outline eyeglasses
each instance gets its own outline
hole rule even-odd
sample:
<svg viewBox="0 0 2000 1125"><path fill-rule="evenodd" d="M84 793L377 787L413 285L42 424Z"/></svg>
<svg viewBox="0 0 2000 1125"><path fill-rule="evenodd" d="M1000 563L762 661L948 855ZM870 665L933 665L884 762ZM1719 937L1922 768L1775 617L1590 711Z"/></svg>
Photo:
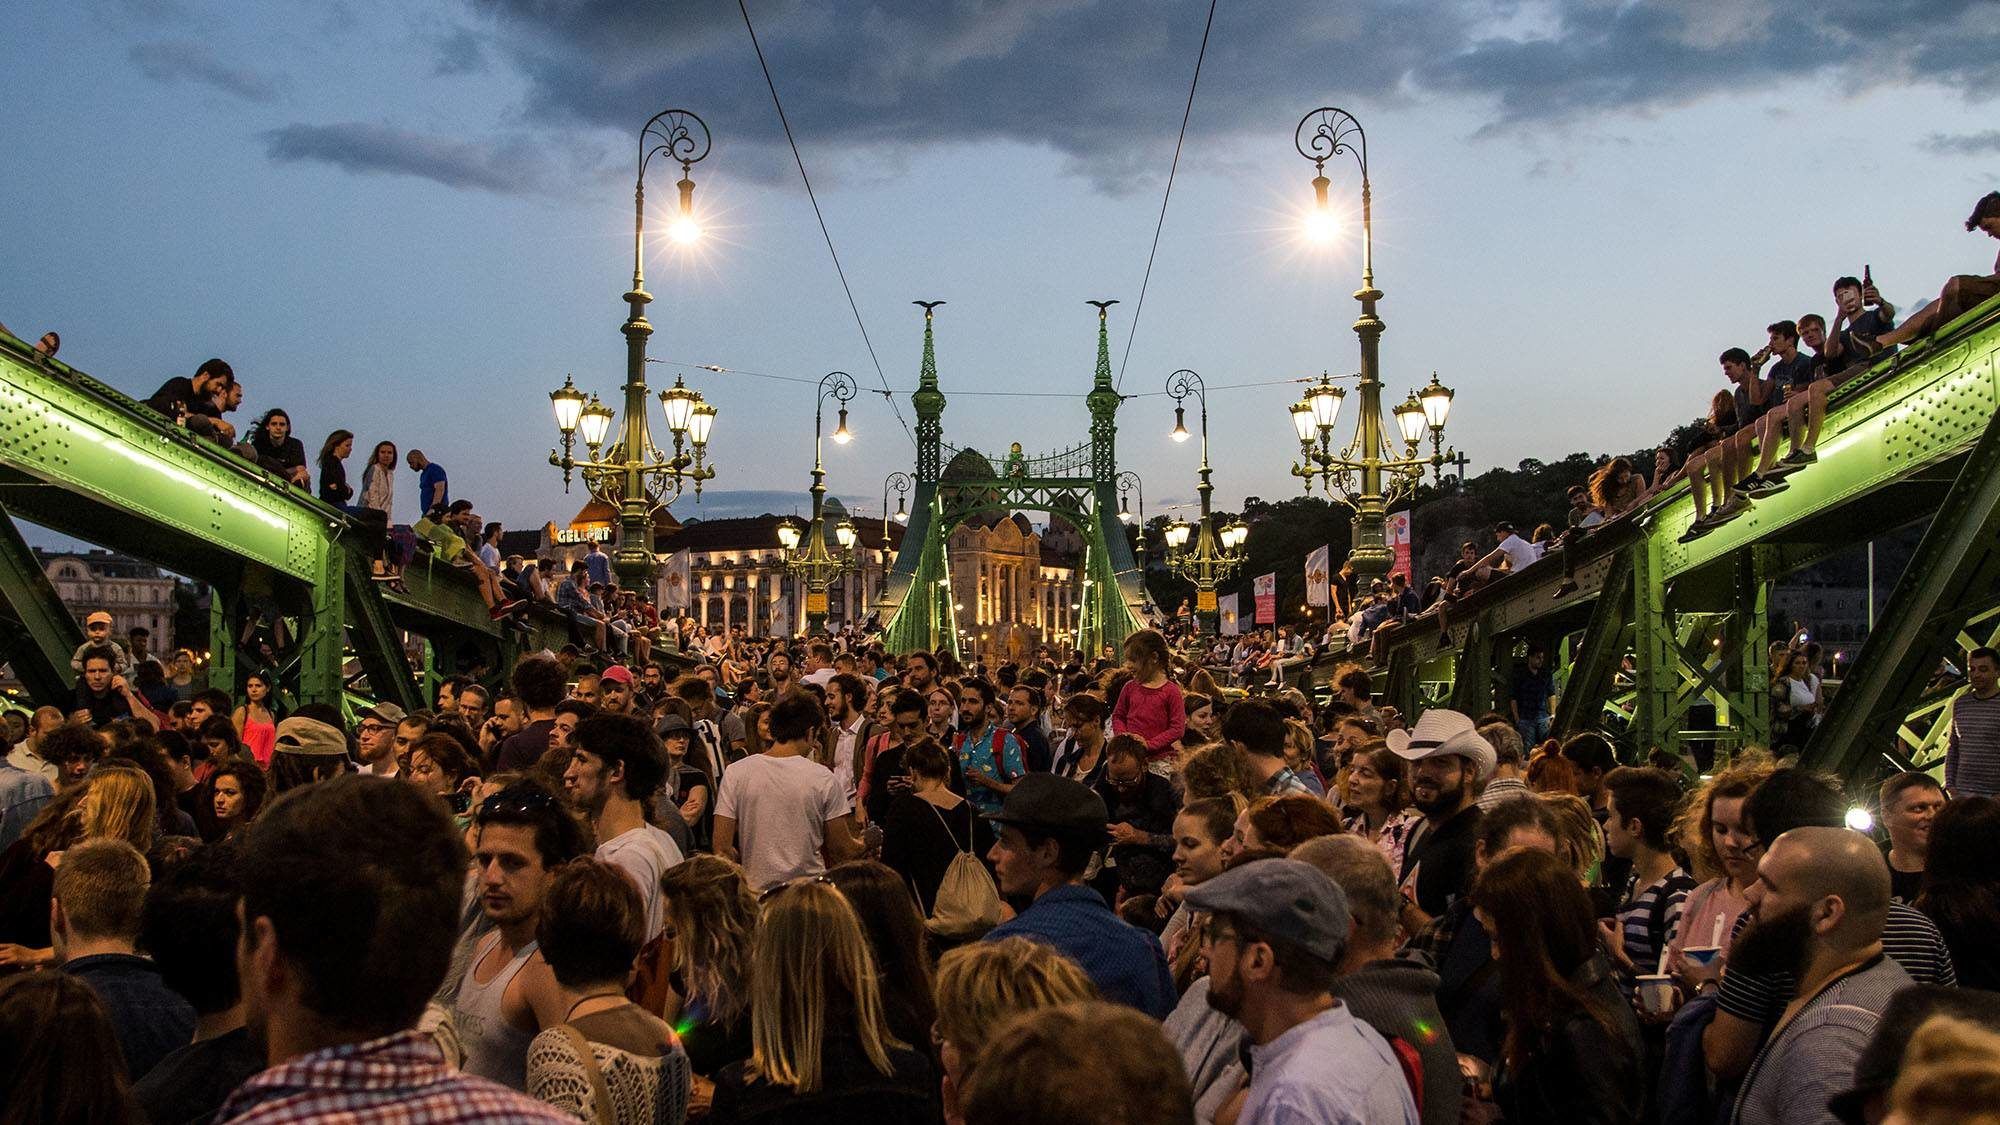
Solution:
<svg viewBox="0 0 2000 1125"><path fill-rule="evenodd" d="M821 884L834 887L832 880L823 874L792 879L769 887L759 894L758 901L760 905L766 903L783 891L796 887L812 884Z"/></svg>

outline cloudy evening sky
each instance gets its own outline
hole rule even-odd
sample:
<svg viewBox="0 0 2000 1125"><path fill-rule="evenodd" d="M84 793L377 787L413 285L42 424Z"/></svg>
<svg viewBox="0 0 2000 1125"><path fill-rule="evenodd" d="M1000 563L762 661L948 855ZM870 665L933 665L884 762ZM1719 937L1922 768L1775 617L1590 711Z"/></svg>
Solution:
<svg viewBox="0 0 2000 1125"><path fill-rule="evenodd" d="M1143 314L1125 351L1208 5L1200 0L1000 0L914 3L752 0L749 7L881 366L879 376L828 258L736 5L722 0L352 0L219 4L180 0L32 0L9 11L10 64L0 72L9 157L0 168L0 320L27 337L55 327L72 364L140 396L213 354L230 359L248 388L246 412L284 405L311 449L334 426L428 450L487 516L523 526L575 511L542 459L554 436L546 395L568 373L611 400L621 379L634 140L646 118L671 105L703 115L715 149L693 172L711 236L695 254L648 237L656 385L681 370L721 410L712 446L722 491L803 491L811 456L811 387L690 364L810 379L838 367L909 408L921 333L916 297L949 301L937 316L947 441L995 452L1014 439L1038 451L1082 441L1095 340L1090 298L1113 298L1113 359L1131 399L1120 413L1120 459L1145 477L1148 509L1192 495L1195 449L1168 442L1167 373L1188 366L1209 381L1219 500L1292 494L1289 386L1237 386L1354 369L1358 231L1316 248L1297 235L1313 169L1292 150L1293 125L1320 104L1350 109L1369 130L1386 380L1393 400L1436 372L1459 392L1450 435L1480 469L1574 451L1637 448L1702 411L1725 346L1758 347L1767 321L1829 309L1828 282L1870 264L1887 297L1908 308L1951 273L1986 270L1993 248L1960 227L1975 198L2000 185L2000 6L1988 0L1221 1ZM910 467L912 442L880 394L854 402L855 445L828 451L831 490L874 511L885 473ZM648 205L661 234L678 168L654 165ZM1358 209L1357 171L1346 161L1327 168L1344 210Z"/></svg>

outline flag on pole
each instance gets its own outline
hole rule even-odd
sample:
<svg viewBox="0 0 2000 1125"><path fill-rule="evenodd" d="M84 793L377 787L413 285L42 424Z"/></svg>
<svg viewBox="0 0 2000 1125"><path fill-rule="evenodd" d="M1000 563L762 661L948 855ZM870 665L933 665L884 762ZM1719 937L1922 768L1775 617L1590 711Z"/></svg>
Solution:
<svg viewBox="0 0 2000 1125"><path fill-rule="evenodd" d="M789 597L782 594L771 602L767 631L768 635L779 637L790 637L794 631L792 627L792 617Z"/></svg>
<svg viewBox="0 0 2000 1125"><path fill-rule="evenodd" d="M1322 545L1309 554L1305 563L1306 603L1310 606L1328 606L1330 598L1330 546Z"/></svg>
<svg viewBox="0 0 2000 1125"><path fill-rule="evenodd" d="M1218 598L1219 610L1219 633L1225 636L1236 636L1240 634L1239 594L1232 594Z"/></svg>
<svg viewBox="0 0 2000 1125"><path fill-rule="evenodd" d="M1253 588L1255 611L1255 624L1262 625L1275 624L1277 615L1276 576L1274 572L1253 579Z"/></svg>
<svg viewBox="0 0 2000 1125"><path fill-rule="evenodd" d="M659 605L665 608L684 610L691 607L691 552L684 549L669 556L660 580Z"/></svg>
<svg viewBox="0 0 2000 1125"><path fill-rule="evenodd" d="M1393 556L1391 574L1400 572L1414 585L1412 562L1412 542L1411 513L1407 510L1389 514L1386 518L1385 538Z"/></svg>

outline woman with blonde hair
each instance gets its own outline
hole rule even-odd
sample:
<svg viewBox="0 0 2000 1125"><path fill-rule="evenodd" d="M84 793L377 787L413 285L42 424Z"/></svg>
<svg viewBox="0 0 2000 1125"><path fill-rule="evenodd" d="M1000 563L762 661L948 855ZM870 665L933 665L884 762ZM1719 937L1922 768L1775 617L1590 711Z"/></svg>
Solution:
<svg viewBox="0 0 2000 1125"><path fill-rule="evenodd" d="M845 897L822 876L793 880L768 892L752 948L751 993L752 1055L719 1074L709 1120L715 1125L808 1121L833 1125L849 1122L877 1125L929 1125L937 1119L937 1081L929 1060L890 1035L880 997L876 965L856 913Z"/></svg>
<svg viewBox="0 0 2000 1125"><path fill-rule="evenodd" d="M105 838L123 839L144 854L152 847L156 822L155 789L151 777L134 765L106 763L98 765L82 784L69 788L47 804L14 844L0 854L0 971L49 965L54 959L49 922L55 870L64 851L86 840Z"/></svg>
<svg viewBox="0 0 2000 1125"><path fill-rule="evenodd" d="M1018 936L972 945L948 951L938 965L935 988L937 1021L933 1037L943 1072L944 1117L949 1123L963 1120L957 1101L992 1033L1010 1019L1020 1014L1098 998L1097 988L1078 965L1046 944Z"/></svg>
<svg viewBox="0 0 2000 1125"><path fill-rule="evenodd" d="M1316 796L1324 799L1327 794L1326 781L1320 773L1315 754L1315 737L1310 724L1295 718L1286 718L1286 734L1283 754L1285 763Z"/></svg>
<svg viewBox="0 0 2000 1125"><path fill-rule="evenodd" d="M673 942L678 1003L662 1014L678 1029L694 1074L709 1078L728 1065L750 1058L752 1050L749 989L752 982L751 946L758 919L757 901L740 867L726 859L704 853L669 869L660 879L666 935Z"/></svg>
<svg viewBox="0 0 2000 1125"><path fill-rule="evenodd" d="M1228 797L1235 800L1240 808L1246 805L1258 787L1251 777L1246 755L1242 750L1227 742L1216 742L1182 753L1180 768L1184 804L1203 799Z"/></svg>

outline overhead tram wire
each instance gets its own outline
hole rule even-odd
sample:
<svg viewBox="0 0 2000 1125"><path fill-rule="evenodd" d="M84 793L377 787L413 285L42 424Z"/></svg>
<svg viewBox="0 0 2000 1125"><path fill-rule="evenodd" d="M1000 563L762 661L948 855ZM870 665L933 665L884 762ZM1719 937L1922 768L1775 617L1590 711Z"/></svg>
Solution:
<svg viewBox="0 0 2000 1125"><path fill-rule="evenodd" d="M1211 0L1177 141L1147 262L1128 335L1128 340L1120 365L1116 386L1122 390L1122 378L1130 357L1161 236L1182 150L1216 9L1216 0Z"/></svg>
<svg viewBox="0 0 2000 1125"><path fill-rule="evenodd" d="M783 107L771 72L752 23L746 0L738 0L740 10L789 146L792 152L834 266L869 355L882 384L881 392L890 405L897 420L915 447L916 439L888 385L887 379L866 328L842 266Z"/></svg>
<svg viewBox="0 0 2000 1125"><path fill-rule="evenodd" d="M818 378L786 375L732 368L719 365L649 357L648 362L718 374L726 374L808 385L817 385ZM961 389L953 391L953 396L1053 398L1086 398L1088 392L1043 392L975 390ZM1210 389L1222 390L1309 384L1316 381L1310 377L1289 378L1213 385ZM1162 390L1140 392L1120 397L1125 400L1147 397L1164 397L1168 392ZM910 389L898 390L886 388L867 392L889 396L912 393ZM1353 376L1335 376L1336 380Z"/></svg>

